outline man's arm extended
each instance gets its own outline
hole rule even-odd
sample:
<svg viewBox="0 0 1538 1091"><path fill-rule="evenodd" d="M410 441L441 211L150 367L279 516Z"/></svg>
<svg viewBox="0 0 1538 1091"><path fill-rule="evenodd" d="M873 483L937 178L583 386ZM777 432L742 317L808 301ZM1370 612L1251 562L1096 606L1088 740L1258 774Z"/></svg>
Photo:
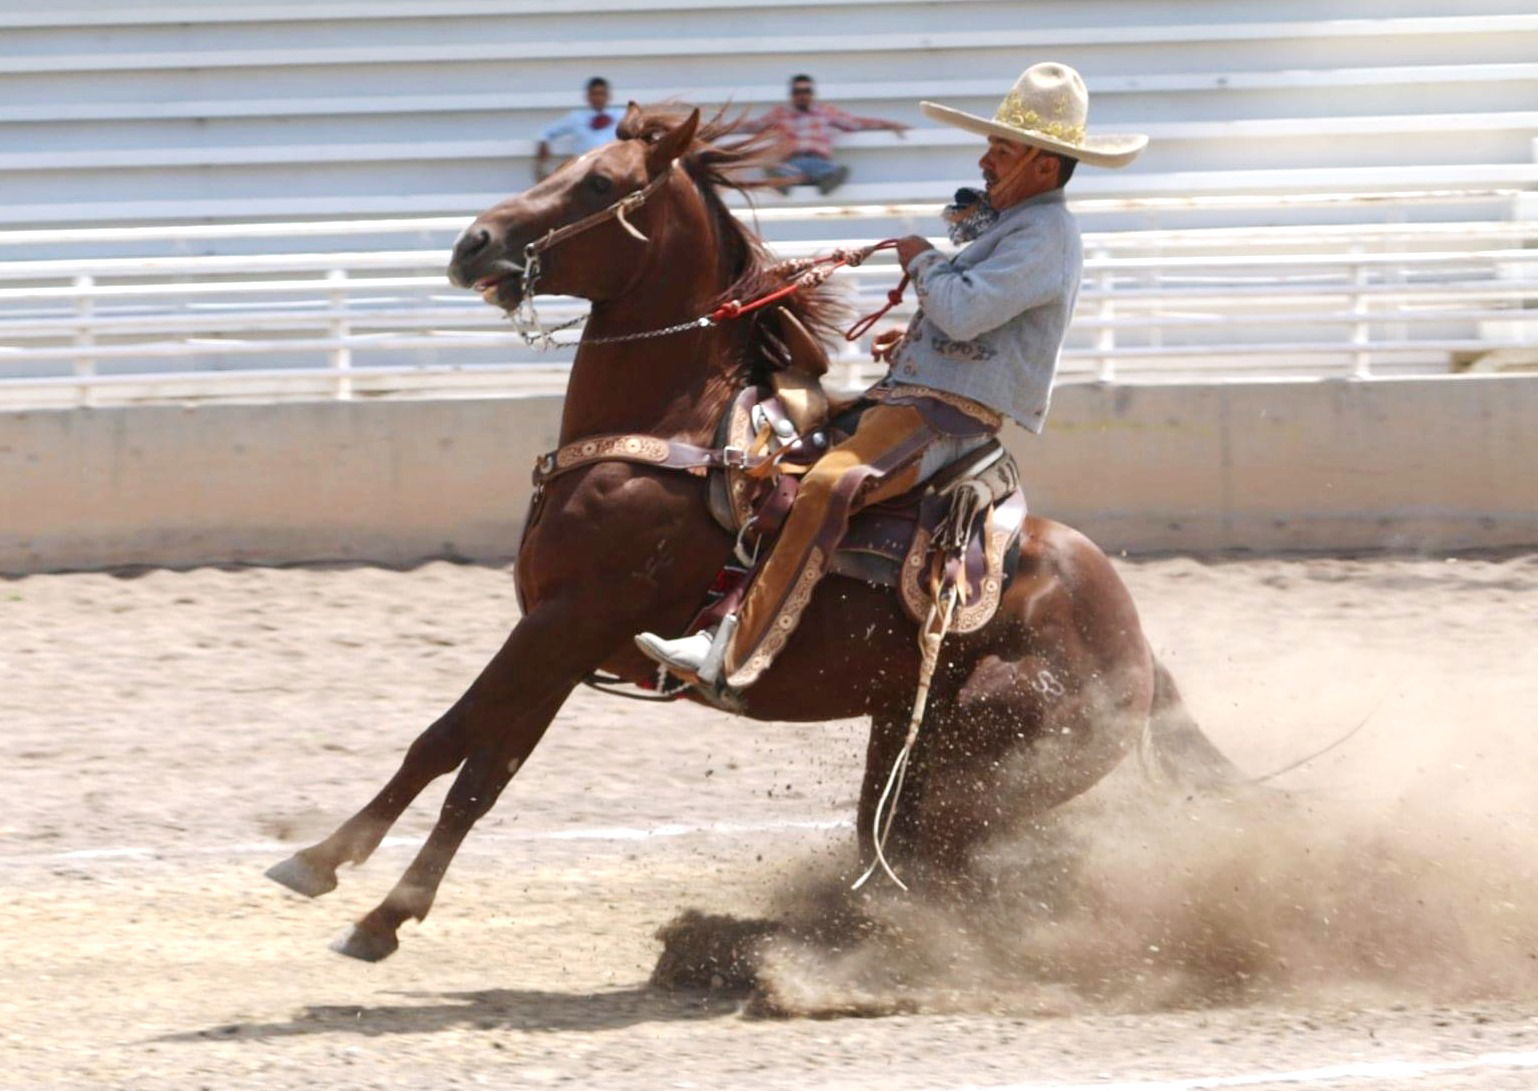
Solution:
<svg viewBox="0 0 1538 1091"><path fill-rule="evenodd" d="M854 131L883 130L904 133L911 127L904 123L882 119L855 116L837 107L822 103L822 108L829 124L841 131L850 132Z"/></svg>

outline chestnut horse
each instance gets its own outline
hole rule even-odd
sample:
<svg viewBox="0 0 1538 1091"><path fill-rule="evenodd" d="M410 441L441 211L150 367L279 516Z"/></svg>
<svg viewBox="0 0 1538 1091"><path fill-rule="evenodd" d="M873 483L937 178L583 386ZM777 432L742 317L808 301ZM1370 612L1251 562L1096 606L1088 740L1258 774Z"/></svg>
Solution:
<svg viewBox="0 0 1538 1091"><path fill-rule="evenodd" d="M589 465L553 479L516 560L524 616L466 693L411 744L399 769L373 800L326 839L270 869L270 877L310 897L334 889L338 865L365 861L410 802L436 777L459 769L433 831L395 887L335 945L344 954L374 961L394 952L401 923L425 918L456 848L525 762L573 688L599 668L636 682L654 677L654 668L632 645L638 632L681 633L734 544L708 512L704 477L616 460ZM753 144L717 145L732 125L631 105L614 141L567 164L544 181L482 214L457 241L448 273L456 285L481 287L489 303L511 310L521 301L524 247L563 226L582 225L543 251L540 290L591 300L591 316L573 364L562 418L561 444L604 433L645 433L708 447L727 404L755 376L757 326L735 321L633 341L616 338L688 323L729 297L753 298L767 287L767 251L728 210L717 192L761 154ZM1027 518L1018 569L992 623L947 643L885 852L920 881L954 872L988 829L1050 809L1095 785L1143 738L1164 764L1221 780L1235 772L1185 713L1172 682L1153 657L1128 592L1102 552L1080 533L1042 518ZM744 714L769 721L817 721L858 716L873 718L857 818L862 868L875 851L871 831L877 800L904 737L918 673L917 631L891 589L832 574L820 584L789 647L744 697ZM817 291L790 304L801 321L827 334L833 301ZM602 214L630 194L621 216Z"/></svg>

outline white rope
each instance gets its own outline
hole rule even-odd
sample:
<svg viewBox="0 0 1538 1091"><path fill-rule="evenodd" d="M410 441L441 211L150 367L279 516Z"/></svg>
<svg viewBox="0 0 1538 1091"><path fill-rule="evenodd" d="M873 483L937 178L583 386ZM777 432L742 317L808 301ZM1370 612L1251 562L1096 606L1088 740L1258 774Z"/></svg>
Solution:
<svg viewBox="0 0 1538 1091"><path fill-rule="evenodd" d="M905 893L909 889L896 873L886 858L885 847L895 815L913 749L925 714L933 675L936 668L942 643L951 625L957 603L958 589L954 583L943 589L933 603L919 635L921 666L916 696L905 739L874 812L872 826L875 858L867 869L852 885L851 890L859 890L880 869Z"/></svg>

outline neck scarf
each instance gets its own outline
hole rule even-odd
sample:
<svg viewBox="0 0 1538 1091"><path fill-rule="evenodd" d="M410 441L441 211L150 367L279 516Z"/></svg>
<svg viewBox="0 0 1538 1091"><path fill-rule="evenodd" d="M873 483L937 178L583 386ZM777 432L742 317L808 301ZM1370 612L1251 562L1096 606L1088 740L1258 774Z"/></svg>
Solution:
<svg viewBox="0 0 1538 1091"><path fill-rule="evenodd" d="M956 245L970 243L990 228L998 220L999 212L991 206L984 192L964 187L956 191L952 204L947 205L942 213L951 242Z"/></svg>

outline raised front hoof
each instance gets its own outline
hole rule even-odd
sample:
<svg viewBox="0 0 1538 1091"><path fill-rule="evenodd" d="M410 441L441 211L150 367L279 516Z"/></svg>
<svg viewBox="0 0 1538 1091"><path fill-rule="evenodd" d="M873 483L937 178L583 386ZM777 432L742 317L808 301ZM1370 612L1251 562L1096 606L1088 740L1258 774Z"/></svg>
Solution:
<svg viewBox="0 0 1538 1091"><path fill-rule="evenodd" d="M357 925L353 925L330 943L330 949L342 955L368 962L378 962L393 954L400 945L395 933L382 933L367 931Z"/></svg>
<svg viewBox="0 0 1538 1091"><path fill-rule="evenodd" d="M334 870L323 870L313 865L300 854L296 854L266 870L265 876L290 890L307 897L314 898L330 892L336 888L337 880Z"/></svg>

